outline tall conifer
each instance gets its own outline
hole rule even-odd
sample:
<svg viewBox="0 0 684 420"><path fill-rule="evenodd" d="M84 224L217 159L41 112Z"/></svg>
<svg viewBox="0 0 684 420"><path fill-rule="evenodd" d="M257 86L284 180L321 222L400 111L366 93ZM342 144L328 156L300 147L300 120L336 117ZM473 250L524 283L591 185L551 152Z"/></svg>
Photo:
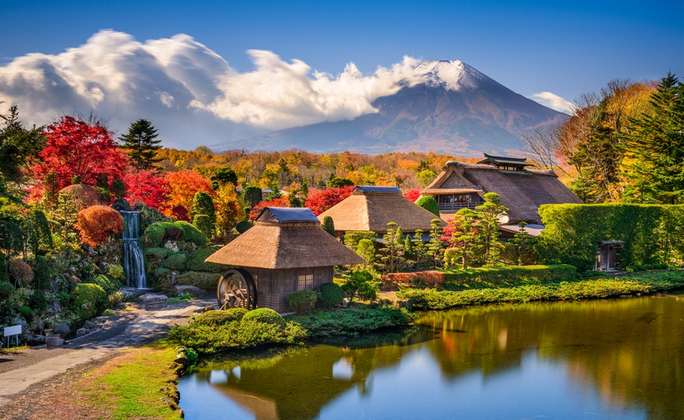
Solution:
<svg viewBox="0 0 684 420"><path fill-rule="evenodd" d="M140 119L130 125L128 133L119 137L119 140L123 142L122 147L130 157L134 165L139 169L148 170L153 168L155 163L162 161L156 157L157 151L162 148L161 141L157 139L158 135L157 131L147 119Z"/></svg>

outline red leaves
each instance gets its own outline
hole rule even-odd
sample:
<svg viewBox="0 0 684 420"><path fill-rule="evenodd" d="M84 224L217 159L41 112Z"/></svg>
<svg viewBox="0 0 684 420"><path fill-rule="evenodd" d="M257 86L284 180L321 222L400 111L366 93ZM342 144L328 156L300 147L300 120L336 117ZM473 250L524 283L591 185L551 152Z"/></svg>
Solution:
<svg viewBox="0 0 684 420"><path fill-rule="evenodd" d="M123 230L123 219L119 212L108 206L95 205L87 208L77 213L77 222L75 226L80 232L80 240L84 243L94 247L109 240L112 235L119 235Z"/></svg>
<svg viewBox="0 0 684 420"><path fill-rule="evenodd" d="M59 187L63 188L70 185L74 176L80 176L82 184L95 185L98 174L104 174L108 176L110 183L116 178L123 178L126 162L126 156L120 152L111 132L98 123L92 125L69 116L65 116L55 123L48 126L43 134L47 139L45 150L38 154L41 162L33 167L33 171L38 181L42 181L43 177L50 171L54 171L58 176ZM35 188L42 189L42 182L38 182Z"/></svg>
<svg viewBox="0 0 684 420"><path fill-rule="evenodd" d="M422 192L418 189L412 189L414 190L407 191L404 195L404 197L410 200L415 203L418 198L420 197L421 193Z"/></svg>
<svg viewBox="0 0 684 420"><path fill-rule="evenodd" d="M168 199L170 191L169 184L159 172L151 170L139 170L141 171L127 173L124 178L124 182L126 186L126 199L133 205L138 202L142 202L147 206L160 209L164 206Z"/></svg>
<svg viewBox="0 0 684 420"><path fill-rule="evenodd" d="M356 187L352 186L346 186L348 187L334 188L330 188L326 190L320 190L312 192L306 201L305 206L311 209L316 216L319 215L351 195L352 190Z"/></svg>
<svg viewBox="0 0 684 420"><path fill-rule="evenodd" d="M281 197L283 198L277 198L271 201L263 202L258 203L257 205L253 207L249 214L249 219L253 221L258 217L262 210L266 207L289 207L289 203L287 198Z"/></svg>

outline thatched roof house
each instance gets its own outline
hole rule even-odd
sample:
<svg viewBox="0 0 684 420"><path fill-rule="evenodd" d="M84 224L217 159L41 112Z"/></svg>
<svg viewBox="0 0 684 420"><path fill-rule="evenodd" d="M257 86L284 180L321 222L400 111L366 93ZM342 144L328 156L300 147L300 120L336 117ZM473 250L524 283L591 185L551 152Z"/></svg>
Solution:
<svg viewBox="0 0 684 420"><path fill-rule="evenodd" d="M269 307L280 312L289 311L286 301L287 296L298 290L311 290L316 286L333 280L333 265L361 264L366 262L326 232L321 229L319 221L309 208L290 208L266 207L261 212L252 228L207 258L206 262L234 266L242 268L247 282L253 281L257 294L256 305L260 307ZM219 284L219 301L222 305L223 292L229 294L230 290L221 291L223 279Z"/></svg>
<svg viewBox="0 0 684 420"><path fill-rule="evenodd" d="M399 189L395 187L357 186L349 197L318 216L322 222L325 216L332 217L336 232L341 236L347 231L371 231L381 234L387 232L387 222L394 222L406 232L413 232L418 229L429 232L432 220L438 217L404 197Z"/></svg>
<svg viewBox="0 0 684 420"><path fill-rule="evenodd" d="M509 223L514 224L523 221L530 223L541 223L538 209L540 205L552 203L582 203L582 201L563 185L553 171L528 169L532 164L521 158L502 157L485 154L485 159L475 164L451 161L446 163L438 177L420 193L424 195L435 196L442 214L445 218L464 207L473 208L481 204L485 193L490 192L498 193L503 204L510 209L508 215Z"/></svg>

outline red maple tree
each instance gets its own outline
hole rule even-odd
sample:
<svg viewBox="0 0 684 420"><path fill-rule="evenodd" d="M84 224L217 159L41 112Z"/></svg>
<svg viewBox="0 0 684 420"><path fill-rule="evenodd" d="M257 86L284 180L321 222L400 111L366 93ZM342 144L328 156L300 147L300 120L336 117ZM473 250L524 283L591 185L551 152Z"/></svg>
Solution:
<svg viewBox="0 0 684 420"><path fill-rule="evenodd" d="M109 240L113 236L119 236L123 230L124 224L122 217L119 212L108 206L95 205L87 208L77 213L77 222L75 226L80 232L80 240L84 243L94 247Z"/></svg>
<svg viewBox="0 0 684 420"><path fill-rule="evenodd" d="M126 199L133 205L138 202L141 202L147 206L160 209L164 206L169 198L170 190L168 183L158 171L150 170L142 170L135 172L127 172L123 180L126 186Z"/></svg>
<svg viewBox="0 0 684 420"><path fill-rule="evenodd" d="M422 192L418 189L412 189L414 190L410 190L405 193L404 192L404 197L414 202L420 197L421 193Z"/></svg>
<svg viewBox="0 0 684 420"><path fill-rule="evenodd" d="M32 170L36 178L34 196L42 195L43 184L42 180L51 171L56 172L60 189L70 185L75 176L80 177L81 183L88 185L95 185L99 174L107 175L111 187L111 183L114 179L123 177L127 161L126 156L119 150L111 132L99 123L90 124L66 115L58 121L46 127L43 134L47 139L45 148L38 155L39 163L33 166Z"/></svg>
<svg viewBox="0 0 684 420"><path fill-rule="evenodd" d="M316 216L317 216L340 202L351 195L352 190L356 187L352 186L346 186L348 187L334 188L329 188L325 190L319 190L311 192L308 199L306 201L305 206L311 209Z"/></svg>
<svg viewBox="0 0 684 420"><path fill-rule="evenodd" d="M261 202L252 208L249 214L249 219L253 221L258 217L262 210L266 207L289 207L289 202L287 198L281 197L282 198L277 198L271 201Z"/></svg>
<svg viewBox="0 0 684 420"><path fill-rule="evenodd" d="M164 212L167 216L171 216L174 208L178 206L183 206L188 212L192 207L194 195L199 191L205 192L211 195L212 197L216 195L215 191L211 189L209 180L203 177L198 172L191 170L183 170L185 171L167 173L164 180L168 183L169 189L169 199L166 204Z"/></svg>

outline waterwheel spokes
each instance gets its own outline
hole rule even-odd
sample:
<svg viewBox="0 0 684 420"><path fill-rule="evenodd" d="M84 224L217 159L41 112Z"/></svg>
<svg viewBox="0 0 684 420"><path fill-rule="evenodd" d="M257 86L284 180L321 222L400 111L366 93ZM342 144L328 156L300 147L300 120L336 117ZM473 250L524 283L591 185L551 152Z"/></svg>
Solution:
<svg viewBox="0 0 684 420"><path fill-rule="evenodd" d="M253 280L251 276L246 270L240 269L232 269L225 272L220 279L217 288L217 298L219 306L222 310L229 307L241 307L248 310L256 308L256 288Z"/></svg>

